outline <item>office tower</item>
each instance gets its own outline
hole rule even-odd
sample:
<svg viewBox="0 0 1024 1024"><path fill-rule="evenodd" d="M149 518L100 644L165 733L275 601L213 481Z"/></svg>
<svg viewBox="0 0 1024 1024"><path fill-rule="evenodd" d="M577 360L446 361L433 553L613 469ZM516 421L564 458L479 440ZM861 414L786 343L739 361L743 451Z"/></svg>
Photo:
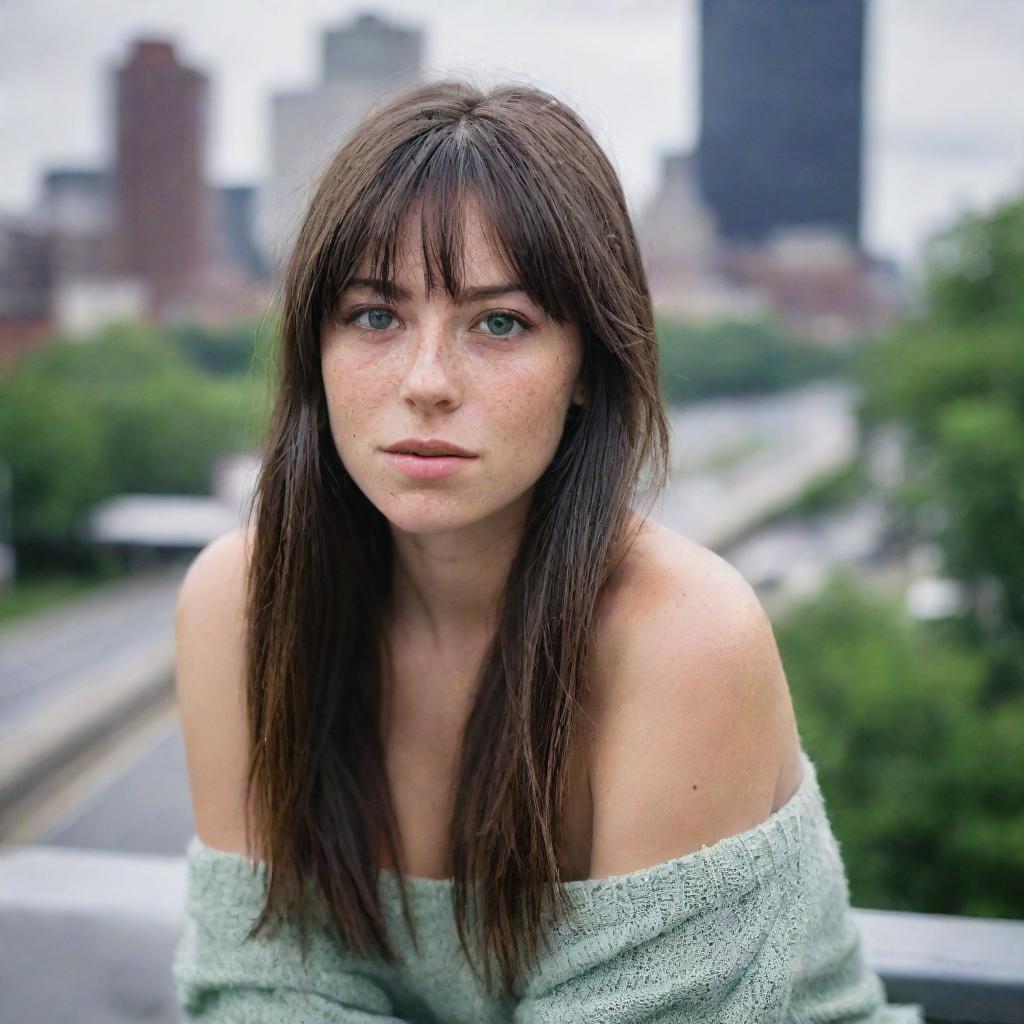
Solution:
<svg viewBox="0 0 1024 1024"><path fill-rule="evenodd" d="M269 173L257 194L255 233L257 242L270 267L279 269L293 243L318 172L375 101L410 82L421 73L424 38L420 29L402 27L366 12L347 25L327 31L322 38L322 65L320 81L311 89L275 95L272 99Z"/></svg>
<svg viewBox="0 0 1024 1024"><path fill-rule="evenodd" d="M702 195L714 213L724 239L739 242L763 241L776 228L815 226L834 230L856 246L860 243L863 61L866 0L701 0L701 119L698 155L698 179Z"/></svg>
<svg viewBox="0 0 1024 1024"><path fill-rule="evenodd" d="M210 245L212 257L221 263L236 267L253 278L261 278L267 271L252 235L253 211L255 189L248 185L217 186L211 189L212 211L210 226L212 230Z"/></svg>
<svg viewBox="0 0 1024 1024"><path fill-rule="evenodd" d="M36 213L41 227L49 236L53 275L56 283L69 279L96 278L110 274L116 266L113 232L114 219L111 175L104 169L77 167L54 167L45 172Z"/></svg>
<svg viewBox="0 0 1024 1024"><path fill-rule="evenodd" d="M149 288L152 313L162 316L187 299L201 273L205 257L207 198L203 168L206 130L207 80L204 74L180 64L171 44L163 41L139 40L128 59L116 72L116 142L114 184L117 242L122 273L138 276Z"/></svg>

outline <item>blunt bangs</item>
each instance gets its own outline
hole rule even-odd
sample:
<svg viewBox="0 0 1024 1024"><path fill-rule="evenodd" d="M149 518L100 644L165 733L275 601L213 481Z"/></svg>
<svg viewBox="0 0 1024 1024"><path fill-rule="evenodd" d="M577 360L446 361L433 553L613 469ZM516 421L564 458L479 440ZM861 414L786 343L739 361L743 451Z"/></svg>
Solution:
<svg viewBox="0 0 1024 1024"><path fill-rule="evenodd" d="M419 212L421 245L427 294L432 295L439 283L455 303L463 302L465 289L465 220L470 204L476 204L491 249L508 274L550 318L560 323L584 320L582 296L573 272L572 241L547 196L550 192L549 169L530 165L511 137L502 138L502 126L493 122L464 119L421 132L388 154L378 173L343 215L324 251L322 308L325 319L334 315L338 298L365 260L384 300L394 302L399 241L411 214Z"/></svg>

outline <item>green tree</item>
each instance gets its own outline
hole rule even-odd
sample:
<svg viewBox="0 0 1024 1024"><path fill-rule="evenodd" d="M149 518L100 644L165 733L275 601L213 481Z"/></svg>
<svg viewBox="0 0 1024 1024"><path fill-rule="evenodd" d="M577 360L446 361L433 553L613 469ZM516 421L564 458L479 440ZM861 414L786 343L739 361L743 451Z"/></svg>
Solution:
<svg viewBox="0 0 1024 1024"><path fill-rule="evenodd" d="M87 339L61 339L24 357L0 382L0 456L11 468L11 534L16 548L29 542L68 542L88 507L105 497L124 492L208 494L211 465L216 457L257 447L267 424L269 392L261 375L210 377L196 370L158 329L123 322Z"/></svg>
<svg viewBox="0 0 1024 1024"><path fill-rule="evenodd" d="M1024 199L1017 199L989 213L967 215L928 245L926 288L929 312L863 349L855 366L864 393L860 413L867 434L882 424L898 423L907 430L910 476L893 496L894 508L911 523L925 511L932 526L923 526L941 546L945 572L962 580L976 600L961 623L967 634L986 644L992 657L991 694L1024 693L1024 320L1024 304L1020 283L1024 278ZM977 596L994 593L998 600L980 602Z"/></svg>
<svg viewBox="0 0 1024 1024"><path fill-rule="evenodd" d="M847 571L835 572L822 592L788 610L773 624L791 689L803 746L814 761L850 881L852 902L858 906L986 916L1018 917L1024 902L1024 801L1020 798L1024 770L1024 698L992 706L985 701L986 656L982 650L963 645L942 624L911 621L899 601L865 588Z"/></svg>
<svg viewBox="0 0 1024 1024"><path fill-rule="evenodd" d="M67 382L47 381L42 375L27 374L24 378L0 378L0 458L9 466L11 483L11 536L15 541L68 535L77 519L95 502L111 492L109 467L102 425Z"/></svg>
<svg viewBox="0 0 1024 1024"><path fill-rule="evenodd" d="M772 321L724 321L708 324L691 324L665 317L658 317L657 328L663 394L667 402L677 404L726 395L769 393L842 372L850 359L845 353L797 340Z"/></svg>
<svg viewBox="0 0 1024 1024"><path fill-rule="evenodd" d="M911 534L938 542L945 573L961 581L972 600L966 612L941 625L908 622L900 607L841 587L787 615L779 634L806 747L821 758L824 790L830 795L855 897L861 905L1020 918L1024 899L1024 297L1024 197L985 214L965 215L926 247L925 313L863 346L853 367L862 389L860 416L866 435L882 425L898 424L906 435L908 477L891 495L895 517Z"/></svg>
<svg viewBox="0 0 1024 1024"><path fill-rule="evenodd" d="M277 320L270 316L259 321L241 323L229 326L214 326L199 324L176 325L166 329L166 339L192 366L205 374L235 377L252 373L262 375L272 360L274 340L277 336Z"/></svg>
<svg viewBox="0 0 1024 1024"><path fill-rule="evenodd" d="M927 288L932 318L938 322L974 324L989 322L1024 324L1024 290L1020 287L1024 276L1024 196L998 206L991 212L981 214L972 212L962 215L950 228L931 239L925 249Z"/></svg>

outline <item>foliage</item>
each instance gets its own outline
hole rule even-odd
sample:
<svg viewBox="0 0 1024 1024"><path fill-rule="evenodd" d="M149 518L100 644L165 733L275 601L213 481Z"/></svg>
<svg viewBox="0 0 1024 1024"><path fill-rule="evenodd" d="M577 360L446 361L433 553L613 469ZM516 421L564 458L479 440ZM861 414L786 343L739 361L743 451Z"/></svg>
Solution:
<svg viewBox="0 0 1024 1024"><path fill-rule="evenodd" d="M707 324L691 324L660 317L657 323L663 394L668 404L687 404L702 399L728 395L768 393L799 385L814 379L838 374L846 367L849 357L844 353L794 339L770 321L723 321Z"/></svg>
<svg viewBox="0 0 1024 1024"><path fill-rule="evenodd" d="M995 707L985 700L986 657L980 650L960 643L941 624L913 622L897 602L858 585L849 571L834 574L824 592L792 608L774 623L804 747L814 761L849 878L853 904L865 907L988 916L1018 917L1024 902L1024 801L1020 798L1024 771L1024 694Z"/></svg>
<svg viewBox="0 0 1024 1024"><path fill-rule="evenodd" d="M928 246L930 313L864 349L856 365L864 396L860 413L867 431L883 423L898 422L907 430L911 460L909 476L893 497L911 515L918 513L942 549L945 572L963 581L975 595L990 587L998 596L996 614L972 611L961 625L1000 653L991 691L1024 690L1024 351L1024 306L1020 285L1024 271L1024 202L1023 198L985 214L966 215Z"/></svg>
<svg viewBox="0 0 1024 1024"><path fill-rule="evenodd" d="M853 365L864 391L860 414L867 427L897 419L911 430L918 440L934 445L939 439L941 417L950 403L963 398L994 400L1024 410L1024 321L959 325L925 319L900 326L890 335L868 342L859 352Z"/></svg>
<svg viewBox="0 0 1024 1024"><path fill-rule="evenodd" d="M277 323L269 317L264 320L219 327L200 324L174 325L166 329L166 340L196 369L208 374L234 376L250 374L264 376L268 366L273 364L273 340L277 335Z"/></svg>
<svg viewBox="0 0 1024 1024"><path fill-rule="evenodd" d="M1020 917L1024 901L1024 291L1024 198L987 213L966 215L926 247L926 313L863 346L852 368L863 390L859 414L865 432L896 424L906 439L907 473L890 495L895 520L909 536L927 537L939 546L943 572L961 582L969 599L966 612L941 624L909 622L899 607L843 584L787 615L777 629L806 748L818 759L856 901L862 905L975 915Z"/></svg>
<svg viewBox="0 0 1024 1024"><path fill-rule="evenodd" d="M1024 196L998 206L989 213L965 213L950 228L931 239L925 249L925 263L932 316L938 322L977 324L986 322L1024 324L1024 292L1020 286L1024 276Z"/></svg>
<svg viewBox="0 0 1024 1024"><path fill-rule="evenodd" d="M257 444L265 427L267 408L264 382L257 377L208 377L189 364L161 331L122 322L89 339L60 339L23 357L0 382L0 457L9 465L11 476L11 533L15 545L69 537L83 514L96 502L120 492L209 494L211 462L222 454L247 450Z"/></svg>

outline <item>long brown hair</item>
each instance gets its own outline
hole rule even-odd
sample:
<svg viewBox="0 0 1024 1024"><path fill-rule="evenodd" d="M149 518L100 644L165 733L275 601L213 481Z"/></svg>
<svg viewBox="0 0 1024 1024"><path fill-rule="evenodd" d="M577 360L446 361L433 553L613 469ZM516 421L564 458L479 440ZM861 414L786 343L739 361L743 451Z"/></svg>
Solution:
<svg viewBox="0 0 1024 1024"><path fill-rule="evenodd" d="M247 678L250 759L247 792L263 856L270 868L266 902L253 934L273 916L297 918L305 952L309 912L318 901L343 943L394 962L376 888L382 843L404 864L386 776L381 724L382 635L390 598L391 538L387 521L345 472L328 426L320 358L321 330L362 259L368 258L389 300L401 221L412 200L422 200L422 240L428 292L438 275L452 298L461 295L462 211L470 196L481 203L492 239L531 298L557 321L581 326L586 406L570 416L554 458L536 485L525 529L506 581L495 633L483 659L462 743L448 849L460 943L472 963L467 936L474 918L488 987L493 953L506 991L539 948L546 896L558 896L555 911L570 912L555 856L568 791L568 758L580 734L581 703L599 596L627 542L634 518L631 505L643 493L653 501L667 481L669 431L659 392L657 343L644 268L617 173L577 114L546 91L516 83L484 90L462 80L447 79L409 87L372 108L326 166L316 185L284 275L277 391L268 439L254 498L254 546L248 583ZM403 882L402 909L416 941Z"/></svg>

